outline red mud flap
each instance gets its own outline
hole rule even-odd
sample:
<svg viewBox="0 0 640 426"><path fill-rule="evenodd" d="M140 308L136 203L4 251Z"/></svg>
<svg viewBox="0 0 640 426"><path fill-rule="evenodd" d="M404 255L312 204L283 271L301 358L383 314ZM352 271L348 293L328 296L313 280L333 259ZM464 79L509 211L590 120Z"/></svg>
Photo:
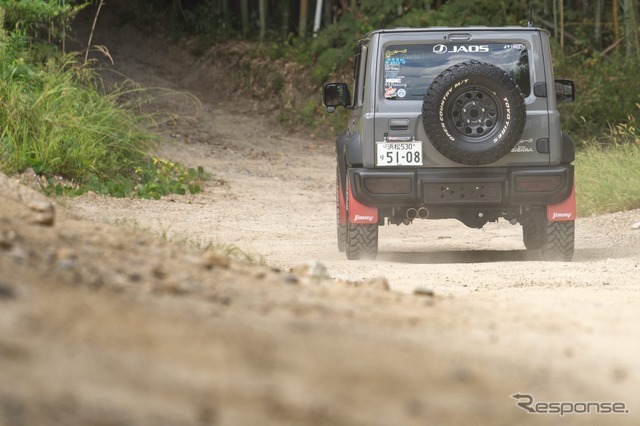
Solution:
<svg viewBox="0 0 640 426"><path fill-rule="evenodd" d="M356 224L377 224L378 220L378 208L365 205L355 199L350 188L350 183L347 181L347 193L348 191L347 210L349 223Z"/></svg>
<svg viewBox="0 0 640 426"><path fill-rule="evenodd" d="M563 201L559 203L547 206L547 219L554 222L561 221L570 221L575 220L576 216L576 205L575 188L575 184L569 197Z"/></svg>

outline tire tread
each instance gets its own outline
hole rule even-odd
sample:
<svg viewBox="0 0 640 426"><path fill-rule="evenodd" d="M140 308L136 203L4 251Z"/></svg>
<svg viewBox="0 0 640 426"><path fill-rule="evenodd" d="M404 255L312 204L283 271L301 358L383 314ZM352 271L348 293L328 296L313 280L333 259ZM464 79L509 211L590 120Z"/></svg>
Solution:
<svg viewBox="0 0 640 426"><path fill-rule="evenodd" d="M346 255L349 260L368 259L373 259L377 256L378 248L378 224L353 224L349 223L347 226L347 236Z"/></svg>
<svg viewBox="0 0 640 426"><path fill-rule="evenodd" d="M561 222L548 222L546 232L546 241L541 250L543 259L550 261L569 261L572 259L574 252L575 230L575 221L563 221Z"/></svg>

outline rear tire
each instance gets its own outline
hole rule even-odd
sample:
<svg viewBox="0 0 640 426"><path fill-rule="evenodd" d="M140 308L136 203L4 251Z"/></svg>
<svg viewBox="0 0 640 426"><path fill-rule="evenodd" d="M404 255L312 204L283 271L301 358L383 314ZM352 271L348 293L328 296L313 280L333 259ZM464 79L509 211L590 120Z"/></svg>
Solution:
<svg viewBox="0 0 640 426"><path fill-rule="evenodd" d="M537 209L529 212L522 222L524 246L530 251L540 250L542 258L547 261L571 261L574 251L575 225L575 221L564 221L554 222L548 220L546 212L542 209Z"/></svg>
<svg viewBox="0 0 640 426"><path fill-rule="evenodd" d="M523 241L526 249L532 251L541 249L544 243L545 231L545 223L543 222L547 219L543 216L544 212L532 214L527 216L522 224L523 232Z"/></svg>
<svg viewBox="0 0 640 426"><path fill-rule="evenodd" d="M551 222L547 221L545 240L541 250L543 259L549 261L562 261L566 262L571 261L574 253L575 227L575 221L571 221Z"/></svg>
<svg viewBox="0 0 640 426"><path fill-rule="evenodd" d="M378 251L378 224L357 224L347 223L347 234L346 255L348 260L371 259L375 259Z"/></svg>

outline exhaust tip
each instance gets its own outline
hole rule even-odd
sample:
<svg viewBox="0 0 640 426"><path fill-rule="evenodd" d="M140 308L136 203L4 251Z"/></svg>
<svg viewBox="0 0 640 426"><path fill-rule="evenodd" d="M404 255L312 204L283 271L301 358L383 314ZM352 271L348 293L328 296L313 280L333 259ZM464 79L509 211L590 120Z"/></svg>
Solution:
<svg viewBox="0 0 640 426"><path fill-rule="evenodd" d="M424 207L421 207L417 212L419 218L422 219L427 219L430 213L428 209Z"/></svg>
<svg viewBox="0 0 640 426"><path fill-rule="evenodd" d="M406 213L406 217L411 220L412 220L418 217L418 211L414 208L409 208Z"/></svg>

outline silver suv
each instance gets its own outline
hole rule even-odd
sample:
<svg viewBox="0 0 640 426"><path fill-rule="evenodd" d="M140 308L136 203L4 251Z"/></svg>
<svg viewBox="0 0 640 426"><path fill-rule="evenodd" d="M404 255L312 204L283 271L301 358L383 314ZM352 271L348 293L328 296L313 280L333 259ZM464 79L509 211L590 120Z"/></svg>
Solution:
<svg viewBox="0 0 640 426"><path fill-rule="evenodd" d="M544 259L568 261L573 257L575 231L574 144L561 130L557 103L574 101L575 89L571 80L554 80L548 32L537 28L513 27L490 27L375 30L361 40L355 64L353 97L346 83L324 83L323 102L329 113L341 106L352 111L347 128L336 140L337 166L336 192L338 247L350 259L374 258L378 251L378 227L387 224L408 224L417 219L455 218L471 228L481 228L488 222L504 218L512 223L522 225L524 245L530 250L539 250Z"/></svg>

